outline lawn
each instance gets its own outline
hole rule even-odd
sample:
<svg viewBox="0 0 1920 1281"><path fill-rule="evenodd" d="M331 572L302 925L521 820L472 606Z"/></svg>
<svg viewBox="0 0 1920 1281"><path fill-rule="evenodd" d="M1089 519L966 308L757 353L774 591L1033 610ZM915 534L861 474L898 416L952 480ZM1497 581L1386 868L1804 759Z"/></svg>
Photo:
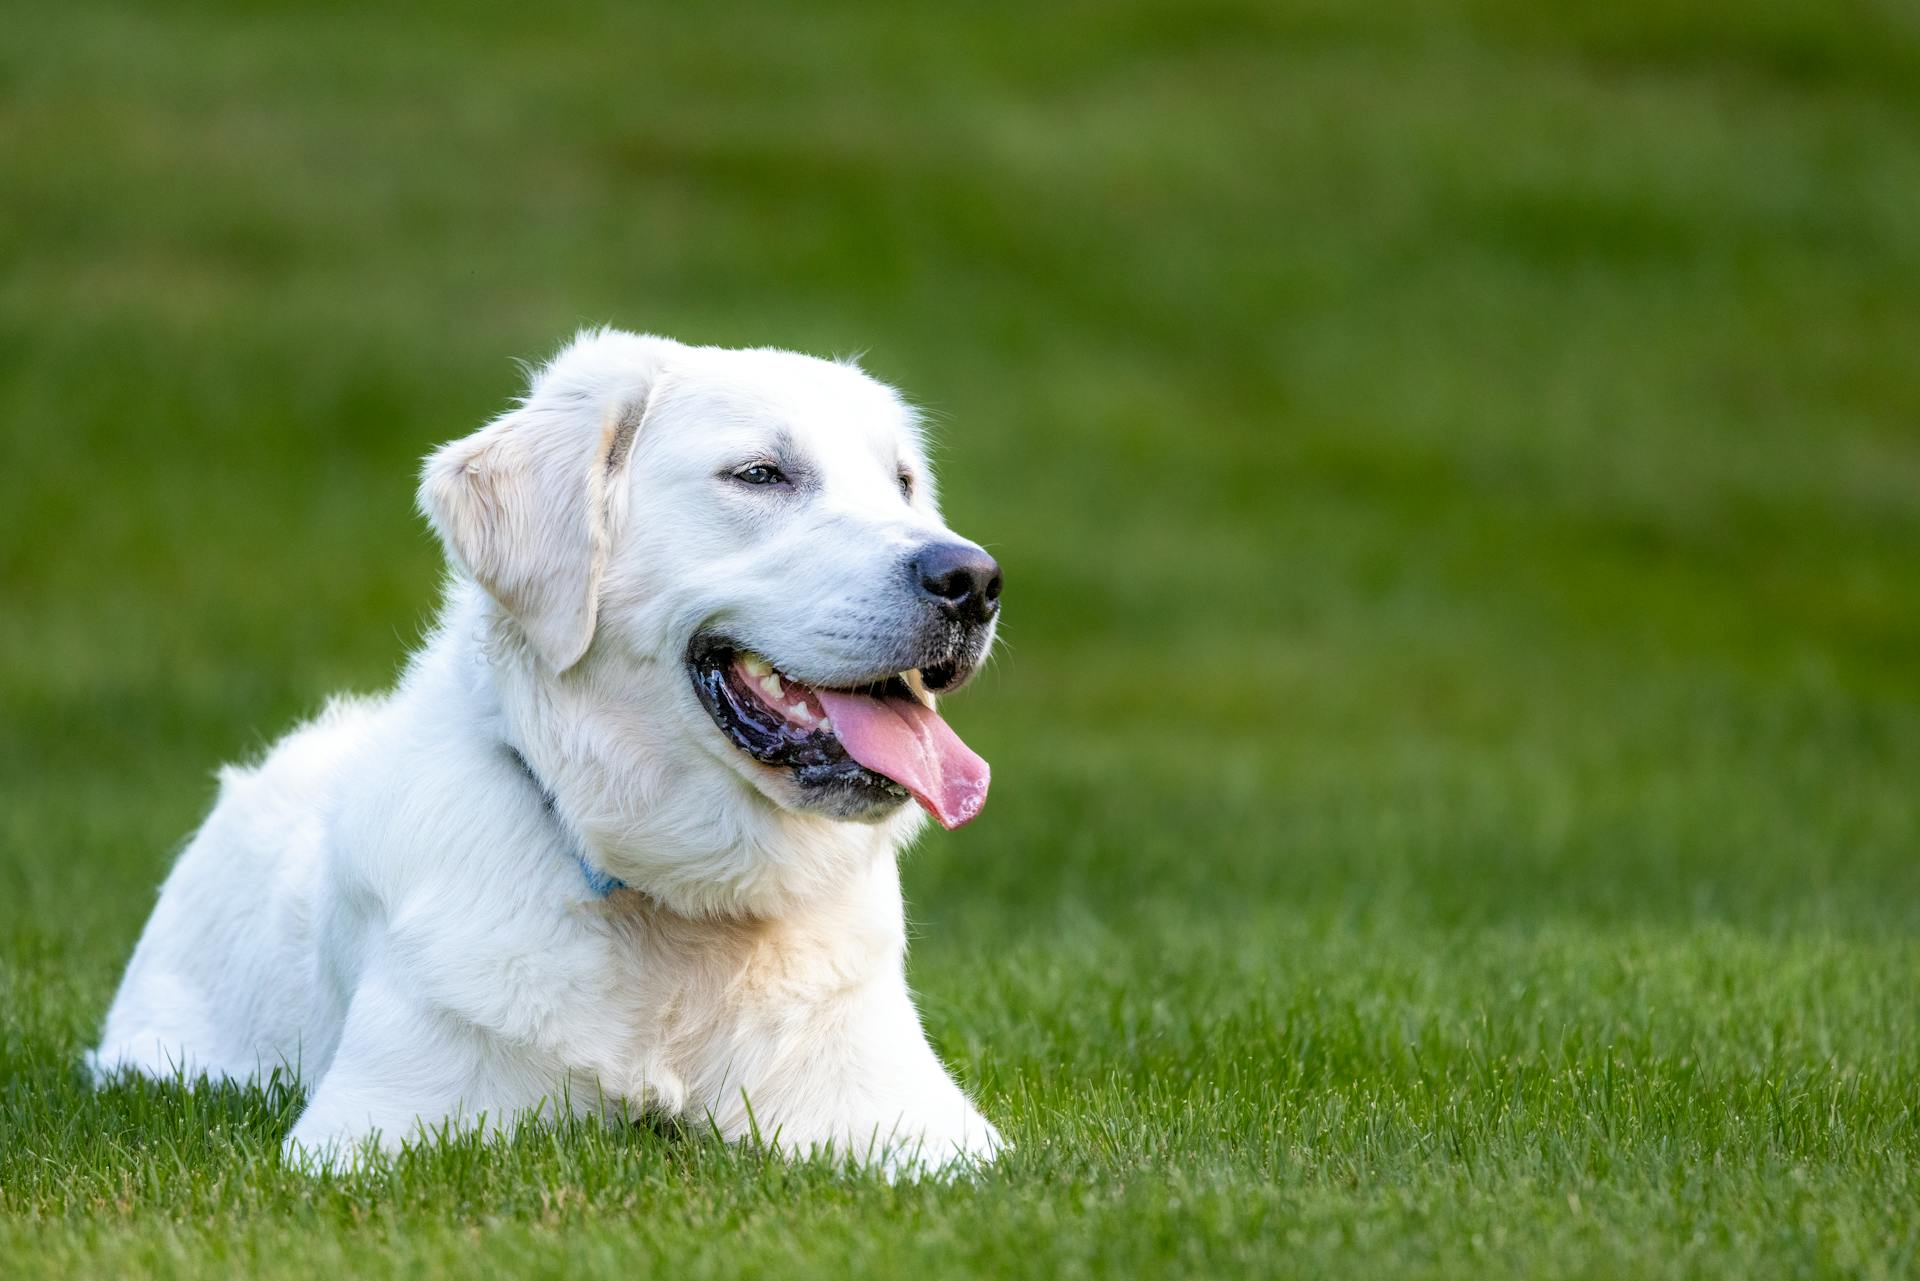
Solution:
<svg viewBox="0 0 1920 1281"><path fill-rule="evenodd" d="M0 1275L37 1276L719 1276L1882 1277L1920 1274L1920 13L1902 0L1013 5L147 4L70 0L11 8L0 61ZM294 1092L87 1087L78 1069L163 872L210 799L215 766L251 754L334 690L382 687L433 611L441 563L410 502L416 459L494 412L569 330L608 321L694 340L857 352L935 420L949 516L1007 566L1005 649L950 716L995 768L983 819L910 854L914 979L934 1040L1016 1147L972 1182L892 1185L655 1130L574 1129L410 1153L386 1171L314 1182L279 1164Z"/></svg>

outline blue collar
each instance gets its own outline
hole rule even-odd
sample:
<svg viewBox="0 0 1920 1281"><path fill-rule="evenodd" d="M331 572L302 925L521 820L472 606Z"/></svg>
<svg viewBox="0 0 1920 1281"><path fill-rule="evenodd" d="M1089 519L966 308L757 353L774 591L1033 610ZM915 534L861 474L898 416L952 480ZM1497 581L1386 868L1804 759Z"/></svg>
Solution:
<svg viewBox="0 0 1920 1281"><path fill-rule="evenodd" d="M520 769L539 791L544 809L555 821L571 855L578 866L590 895L597 900L604 900L617 890L628 889L625 883L593 864L577 843L558 815L555 798L520 751L510 744L503 744Z"/></svg>

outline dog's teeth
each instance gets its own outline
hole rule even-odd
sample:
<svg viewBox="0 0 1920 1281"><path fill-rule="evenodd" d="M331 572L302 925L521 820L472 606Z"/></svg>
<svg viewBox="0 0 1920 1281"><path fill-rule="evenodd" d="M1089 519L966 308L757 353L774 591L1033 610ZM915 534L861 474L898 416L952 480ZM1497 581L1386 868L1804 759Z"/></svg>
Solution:
<svg viewBox="0 0 1920 1281"><path fill-rule="evenodd" d="M819 722L818 729L824 732L832 732L833 727L830 718L822 716Z"/></svg>
<svg viewBox="0 0 1920 1281"><path fill-rule="evenodd" d="M797 703L792 705L787 709L790 715L804 724L811 725L816 719L805 704Z"/></svg>
<svg viewBox="0 0 1920 1281"><path fill-rule="evenodd" d="M748 653L742 656L741 665L748 675L756 679L768 676L771 671L770 664L763 658L755 654Z"/></svg>
<svg viewBox="0 0 1920 1281"><path fill-rule="evenodd" d="M767 694L776 699L782 697L782 687L778 676L769 674L759 681L760 686Z"/></svg>

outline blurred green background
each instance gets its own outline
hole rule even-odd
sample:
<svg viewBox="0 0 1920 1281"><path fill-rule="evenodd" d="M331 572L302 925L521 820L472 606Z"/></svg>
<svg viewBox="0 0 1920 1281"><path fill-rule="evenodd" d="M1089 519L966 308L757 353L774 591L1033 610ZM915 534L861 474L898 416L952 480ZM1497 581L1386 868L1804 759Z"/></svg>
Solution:
<svg viewBox="0 0 1920 1281"><path fill-rule="evenodd" d="M1151 1275L1912 1275L1920 1223L1920 9L1902 0L744 6L68 3L11 6L0 53L0 1271L464 1275L484 1265L559 1273ZM493 414L574 327L606 322L696 341L853 353L931 413L953 525L993 547L1009 575L1004 651L951 718L996 769L984 819L911 855L915 979L935 1039L1018 1146L1000 1169L962 1188L895 1187L762 1168L691 1142L596 1134L316 1189L276 1165L285 1098L86 1092L76 1070L172 852L209 802L216 765L252 754L335 689L382 687L433 610L441 559L410 504L417 458Z"/></svg>

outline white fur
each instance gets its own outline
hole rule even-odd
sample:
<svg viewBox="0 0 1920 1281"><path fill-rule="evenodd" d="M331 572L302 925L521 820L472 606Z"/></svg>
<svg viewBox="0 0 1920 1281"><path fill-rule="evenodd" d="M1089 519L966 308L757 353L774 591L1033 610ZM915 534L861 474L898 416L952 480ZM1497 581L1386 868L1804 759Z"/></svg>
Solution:
<svg viewBox="0 0 1920 1281"><path fill-rule="evenodd" d="M434 633L388 696L337 701L250 767L224 770L218 803L169 876L107 1019L94 1072L251 1078L285 1065L312 1091L288 1142L290 1156L342 1160L446 1127L499 1129L558 1106L609 1116L645 1110L770 1140L793 1152L831 1148L902 1171L988 1159L1000 1140L930 1051L903 977L904 923L895 859L923 822L911 806L863 823L801 809L785 778L734 751L695 700L681 658L695 629L721 626L801 679L828 684L899 666L898 561L914 542L944 536L912 416L895 394L853 367L782 352L692 348L658 338L601 330L582 335L538 375L520 407L428 459L420 499L458 568ZM808 496L775 503L723 474L783 436L811 461ZM632 888L595 898L575 854ZM920 483L911 500L898 487L903 465Z"/></svg>

